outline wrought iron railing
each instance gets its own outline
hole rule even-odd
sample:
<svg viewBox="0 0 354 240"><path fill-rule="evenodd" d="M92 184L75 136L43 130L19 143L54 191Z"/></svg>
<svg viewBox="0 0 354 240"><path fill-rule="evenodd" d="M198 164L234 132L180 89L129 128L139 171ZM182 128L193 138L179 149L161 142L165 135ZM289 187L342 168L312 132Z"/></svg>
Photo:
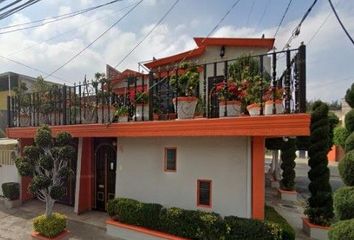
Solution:
<svg viewBox="0 0 354 240"><path fill-rule="evenodd" d="M47 91L29 93L8 97L8 127L19 127L38 126L42 124L55 125L63 125L104 123L109 124L113 122L126 121L172 120L180 117L178 111L180 103L179 83L186 73L186 69L181 64L155 69L148 74L134 74L118 81L106 79L89 83L81 83L71 86L53 86ZM294 49L252 56L247 56L257 63L257 77L249 65L238 64L239 70L232 73L231 68L236 66L233 64L244 57L215 62L200 64L193 64L199 74L199 80L194 90L194 94L198 99L195 116L207 118L226 117L230 116L233 110L228 107L226 98L220 99L216 88L223 85L227 91L229 87L227 79L238 78L240 84L244 78L257 83L259 87L251 96L259 100L259 115L283 113L285 114L306 112L306 50L305 45L301 45L298 49ZM283 109L279 113L276 98L279 89L283 89L281 105ZM240 115L247 115L249 111L242 106ZM271 100L270 108L266 97ZM235 76L235 72L240 73L239 77ZM248 72L249 76L240 76ZM251 103L250 99L244 102ZM116 116L119 111L120 116Z"/></svg>

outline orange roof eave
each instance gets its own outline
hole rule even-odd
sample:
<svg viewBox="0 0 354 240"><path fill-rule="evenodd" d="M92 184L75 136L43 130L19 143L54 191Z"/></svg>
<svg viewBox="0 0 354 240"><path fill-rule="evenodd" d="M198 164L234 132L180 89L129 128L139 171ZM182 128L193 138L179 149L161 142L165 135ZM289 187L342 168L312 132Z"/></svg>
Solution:
<svg viewBox="0 0 354 240"><path fill-rule="evenodd" d="M194 39L196 43L199 47L206 46L225 46L244 47L248 47L267 48L265 49L270 50L273 48L275 39L273 38L211 38L195 37Z"/></svg>
<svg viewBox="0 0 354 240"><path fill-rule="evenodd" d="M203 54L205 50L205 47L203 46L195 49L184 52L178 54L163 58L158 59L145 64L144 65L150 69L176 62L180 61L184 59L188 59L199 56Z"/></svg>

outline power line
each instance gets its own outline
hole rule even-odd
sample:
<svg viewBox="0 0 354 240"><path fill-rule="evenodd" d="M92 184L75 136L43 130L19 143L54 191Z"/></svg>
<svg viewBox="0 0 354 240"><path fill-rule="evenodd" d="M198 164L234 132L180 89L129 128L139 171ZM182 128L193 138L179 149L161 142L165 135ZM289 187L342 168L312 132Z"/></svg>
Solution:
<svg viewBox="0 0 354 240"><path fill-rule="evenodd" d="M257 26L261 23L264 17L265 16L269 6L271 5L271 0L268 0L268 2L266 4L263 12L260 19L259 20L257 24Z"/></svg>
<svg viewBox="0 0 354 240"><path fill-rule="evenodd" d="M283 14L280 22L279 23L275 33L273 37L274 38L275 38L280 28L280 27L282 24L289 9L292 2L292 0L290 0Z"/></svg>
<svg viewBox="0 0 354 240"><path fill-rule="evenodd" d="M316 4L318 0L314 0L314 1L305 13L300 22L293 31L292 34L285 45L284 46L282 50L283 50L290 46L291 41L297 37L300 33L300 29L303 23L315 5Z"/></svg>
<svg viewBox="0 0 354 240"><path fill-rule="evenodd" d="M22 4L7 11L1 14L0 15L0 20L4 19L24 9L31 6L36 3L40 2L42 0L28 0L28 1ZM20 1L16 1L16 3L18 2L22 2Z"/></svg>
<svg viewBox="0 0 354 240"><path fill-rule="evenodd" d="M127 55L125 55L121 61L116 65L115 64L115 68L116 68L128 58L135 50L137 48L148 38L151 34L164 20L175 7L178 3L181 0L176 0L171 6L168 10L160 19L148 33L129 51Z"/></svg>
<svg viewBox="0 0 354 240"><path fill-rule="evenodd" d="M9 29L21 26L26 26L26 27L19 28L6 31L0 32L0 34L4 34L9 33L20 31L30 29L44 26L51 23L60 21L80 15L110 5L123 0L115 0L110 2L92 7L80 10L65 14L47 18L37 20L29 22L18 24L2 27L0 27L0 31L2 29ZM32 25L34 26L27 26L28 25ZM36 25L35 26L36 23L40 23Z"/></svg>
<svg viewBox="0 0 354 240"><path fill-rule="evenodd" d="M114 27L123 19L128 15L139 5L144 1L142 0L141 0L136 4L125 14L121 17L115 22L107 29L102 33L93 41L90 43L84 48L72 57L62 65L45 77L46 78L50 76L58 71L74 60L76 58L89 48L102 37Z"/></svg>
<svg viewBox="0 0 354 240"><path fill-rule="evenodd" d="M324 20L316 31L312 36L310 39L307 43L307 45L311 45L310 44L312 41L317 35L328 20L331 15L331 13L330 11ZM340 0L339 0L336 5L337 8L339 6Z"/></svg>
<svg viewBox="0 0 354 240"><path fill-rule="evenodd" d="M248 26L250 17L253 11L255 3L256 0L253 0L249 13L247 19L246 26Z"/></svg>
<svg viewBox="0 0 354 240"><path fill-rule="evenodd" d="M349 33L340 19L333 5L331 0L328 0L333 11L333 12L335 15L343 30L346 34L348 38L349 38L353 45L354 45L354 41L352 37L351 37Z"/></svg>

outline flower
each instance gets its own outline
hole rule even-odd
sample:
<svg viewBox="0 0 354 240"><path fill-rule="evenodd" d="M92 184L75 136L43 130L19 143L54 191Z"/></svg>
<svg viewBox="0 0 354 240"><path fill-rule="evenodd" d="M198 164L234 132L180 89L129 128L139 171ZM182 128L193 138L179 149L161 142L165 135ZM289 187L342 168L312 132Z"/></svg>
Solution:
<svg viewBox="0 0 354 240"><path fill-rule="evenodd" d="M131 102L138 104L144 103L145 105L148 101L148 93L144 88L143 86L138 86L138 87L131 89L130 90L128 94L129 94L129 98Z"/></svg>
<svg viewBox="0 0 354 240"><path fill-rule="evenodd" d="M215 90L216 94L218 95L219 99L228 100L242 100L245 96L244 86L236 86L238 85L234 82L230 81L224 81L217 84L216 83Z"/></svg>

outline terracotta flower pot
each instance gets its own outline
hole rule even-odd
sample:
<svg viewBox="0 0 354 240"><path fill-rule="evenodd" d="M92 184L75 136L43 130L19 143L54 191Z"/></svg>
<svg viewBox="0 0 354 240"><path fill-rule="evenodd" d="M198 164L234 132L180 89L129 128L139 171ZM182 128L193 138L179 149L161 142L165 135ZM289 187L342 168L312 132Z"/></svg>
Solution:
<svg viewBox="0 0 354 240"><path fill-rule="evenodd" d="M177 118L180 119L192 119L194 116L195 111L198 100L196 97L176 97L178 98L174 98L173 101L174 106L177 113Z"/></svg>
<svg viewBox="0 0 354 240"><path fill-rule="evenodd" d="M247 106L247 109L251 117L252 116L256 116L260 115L260 111L261 109L260 104L256 103L252 104L251 104Z"/></svg>
<svg viewBox="0 0 354 240"><path fill-rule="evenodd" d="M227 115L226 117L237 116L239 116L241 113L241 102L235 100L233 101L228 101L220 100L219 103L219 117L225 117L225 109L226 109Z"/></svg>
<svg viewBox="0 0 354 240"><path fill-rule="evenodd" d="M272 115L273 113L273 100L270 100L265 102L264 113L266 115ZM276 114L280 114L284 112L283 101L278 99L276 101L275 99L275 104Z"/></svg>

